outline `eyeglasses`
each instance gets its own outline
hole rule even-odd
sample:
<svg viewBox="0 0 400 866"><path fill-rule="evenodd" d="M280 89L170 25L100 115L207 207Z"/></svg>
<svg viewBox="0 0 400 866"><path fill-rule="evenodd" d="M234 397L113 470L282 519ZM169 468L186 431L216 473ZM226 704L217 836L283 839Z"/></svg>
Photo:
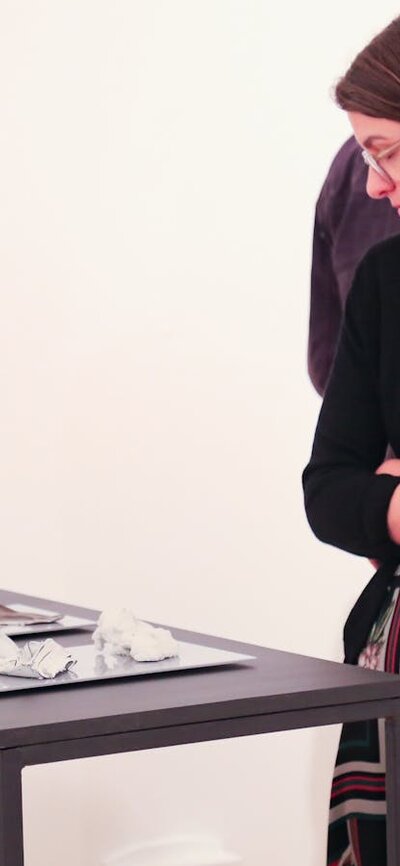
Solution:
<svg viewBox="0 0 400 866"><path fill-rule="evenodd" d="M361 155L367 166L372 168L377 173L388 183L389 183L393 186L395 183L390 175L383 167L380 163L381 160L393 154L400 146L400 139L399 139L387 148L381 151L374 157L368 150L362 150Z"/></svg>

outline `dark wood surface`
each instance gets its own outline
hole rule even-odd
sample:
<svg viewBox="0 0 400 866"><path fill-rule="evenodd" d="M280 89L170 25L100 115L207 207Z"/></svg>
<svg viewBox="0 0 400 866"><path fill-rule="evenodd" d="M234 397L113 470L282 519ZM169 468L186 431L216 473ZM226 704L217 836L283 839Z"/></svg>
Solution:
<svg viewBox="0 0 400 866"><path fill-rule="evenodd" d="M289 653L176 629L170 626L178 639L256 655L256 660L236 666L104 682L0 695L0 749L38 745L68 739L135 732L194 726L203 727L204 735L193 736L192 740L207 739L222 736L235 736L235 719L241 734L270 730L281 730L311 724L326 724L346 718L374 717L376 700L382 703L381 711L389 715L391 703L396 704L400 698L400 677ZM13 601L50 608L77 615L90 616L94 611L30 596L16 596L12 592L0 591L0 602L9 603ZM56 639L68 646L90 642L90 630L55 635ZM191 737L187 734L178 742L190 741ZM245 717L252 721L246 728Z"/></svg>

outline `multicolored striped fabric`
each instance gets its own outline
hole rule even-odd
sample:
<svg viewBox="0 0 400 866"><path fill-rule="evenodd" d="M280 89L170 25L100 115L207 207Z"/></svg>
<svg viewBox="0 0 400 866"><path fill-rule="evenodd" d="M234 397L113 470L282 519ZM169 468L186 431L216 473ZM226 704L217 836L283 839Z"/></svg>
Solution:
<svg viewBox="0 0 400 866"><path fill-rule="evenodd" d="M384 719L344 724L342 731L332 784L330 807L328 841L328 866L386 866L386 837L385 754ZM367 644L359 656L358 664L367 668L395 673L400 671L400 581L397 577L388 592L387 598L370 633Z"/></svg>

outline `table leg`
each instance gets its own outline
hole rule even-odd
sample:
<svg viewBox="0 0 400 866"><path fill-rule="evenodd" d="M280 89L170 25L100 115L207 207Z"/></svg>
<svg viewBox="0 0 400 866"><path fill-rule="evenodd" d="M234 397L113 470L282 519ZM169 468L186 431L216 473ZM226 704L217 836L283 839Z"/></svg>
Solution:
<svg viewBox="0 0 400 866"><path fill-rule="evenodd" d="M18 749L0 750L0 866L23 866L24 861L23 846L22 801L22 788L21 781L22 765Z"/></svg>
<svg viewBox="0 0 400 866"><path fill-rule="evenodd" d="M387 809L387 866L397 866L400 862L400 716L395 716L386 719L386 787Z"/></svg>

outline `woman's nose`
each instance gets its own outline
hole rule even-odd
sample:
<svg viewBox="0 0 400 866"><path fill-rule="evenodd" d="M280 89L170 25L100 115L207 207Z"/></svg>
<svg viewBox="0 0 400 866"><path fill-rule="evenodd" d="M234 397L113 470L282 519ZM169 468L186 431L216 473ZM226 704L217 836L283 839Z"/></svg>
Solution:
<svg viewBox="0 0 400 866"><path fill-rule="evenodd" d="M366 189L368 196L374 199L379 199L387 196L390 191L392 191L395 185L389 178L386 178L380 174L370 166L368 170Z"/></svg>

